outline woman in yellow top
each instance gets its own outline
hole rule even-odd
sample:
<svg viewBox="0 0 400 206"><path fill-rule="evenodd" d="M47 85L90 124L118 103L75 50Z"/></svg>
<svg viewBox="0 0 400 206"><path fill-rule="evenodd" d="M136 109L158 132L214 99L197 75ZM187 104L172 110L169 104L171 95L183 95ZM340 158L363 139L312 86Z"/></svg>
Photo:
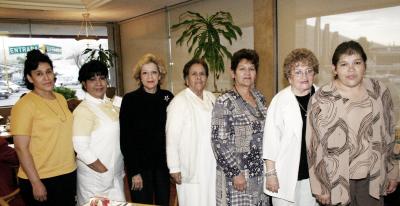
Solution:
<svg viewBox="0 0 400 206"><path fill-rule="evenodd" d="M47 55L43 54L38 50L33 50L27 53L24 70L24 77L25 83L28 89L33 90L18 101L12 109L11 131L14 137L14 142L20 163L18 174L21 191L24 200L28 206L45 205L70 206L75 204L76 178L76 167L72 142L72 115L68 109L66 99L61 95L53 92L55 77L52 62Z"/></svg>

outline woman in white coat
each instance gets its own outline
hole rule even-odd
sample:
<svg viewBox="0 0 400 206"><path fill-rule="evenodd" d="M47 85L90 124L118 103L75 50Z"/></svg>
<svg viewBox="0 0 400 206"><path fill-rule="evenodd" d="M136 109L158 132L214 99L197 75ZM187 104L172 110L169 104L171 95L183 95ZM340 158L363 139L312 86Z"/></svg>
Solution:
<svg viewBox="0 0 400 206"><path fill-rule="evenodd" d="M179 206L215 206L215 189L216 163L211 146L211 116L215 98L211 92L204 90L205 88L208 76L208 67L206 63L201 60L194 59L185 64L183 71L183 75L187 88L176 95L169 105L167 109L166 138L167 161L170 174L176 183Z"/></svg>
<svg viewBox="0 0 400 206"><path fill-rule="evenodd" d="M317 59L313 53L307 49L302 48L291 51L285 59L283 67L285 78L289 81L290 85L274 96L268 110L265 124L263 144L263 157L265 160L266 170L265 179L266 185L264 192L272 197L273 206L312 206L317 204L311 193L309 179L305 138L307 106L308 102L315 91L313 84L314 78L319 69L319 64Z"/></svg>
<svg viewBox="0 0 400 206"><path fill-rule="evenodd" d="M124 177L123 162L123 157L120 150L119 135L119 111L105 95L107 86L107 81L108 71L106 66L97 60L93 60L83 65L80 70L78 79L81 83L82 87L85 92L85 98L73 112L74 119L73 124L73 140L74 148L77 154L77 163L78 167L77 176L77 195L78 205L82 205L88 202L91 197L105 197L117 201L125 201L123 178Z"/></svg>

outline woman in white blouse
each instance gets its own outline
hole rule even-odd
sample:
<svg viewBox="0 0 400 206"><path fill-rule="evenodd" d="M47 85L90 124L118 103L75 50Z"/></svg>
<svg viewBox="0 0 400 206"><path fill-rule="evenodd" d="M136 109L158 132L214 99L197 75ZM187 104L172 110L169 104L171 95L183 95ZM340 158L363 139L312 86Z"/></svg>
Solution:
<svg viewBox="0 0 400 206"><path fill-rule="evenodd" d="M167 162L170 173L177 185L178 202L180 206L215 206L215 178L216 164L211 145L211 115L215 97L211 92L204 90L205 88L208 76L208 65L202 60L193 59L184 65L183 75L187 88L176 95L167 108L167 121L166 126L167 146Z"/></svg>
<svg viewBox="0 0 400 206"><path fill-rule="evenodd" d="M265 179L266 183L265 193L272 196L272 202L274 206L316 206L317 202L311 193L309 178L307 159L307 153L305 140L307 108L308 103L317 88L313 86L314 79L319 70L319 63L316 57L310 50L303 48L299 48L291 51L285 58L283 67L285 77L288 81L291 84L274 96L269 106L264 129L263 150L263 155L266 165L266 175Z"/></svg>
<svg viewBox="0 0 400 206"><path fill-rule="evenodd" d="M73 140L74 148L77 154L77 163L78 167L77 178L77 189L78 205L82 205L88 202L91 197L106 197L112 200L119 201L125 201L123 178L124 177L123 162L123 157L120 150L119 135L119 111L105 95L107 87L107 81L108 71L106 66L99 61L93 60L83 65L80 70L78 79L81 83L83 89L86 93L84 99L73 112L74 119L73 124Z"/></svg>

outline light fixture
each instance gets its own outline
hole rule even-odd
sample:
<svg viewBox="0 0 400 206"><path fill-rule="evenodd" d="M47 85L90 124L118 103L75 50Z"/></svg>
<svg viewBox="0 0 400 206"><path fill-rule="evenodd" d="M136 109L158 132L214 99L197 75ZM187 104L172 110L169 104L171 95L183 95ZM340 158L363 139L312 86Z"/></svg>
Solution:
<svg viewBox="0 0 400 206"><path fill-rule="evenodd" d="M90 14L87 12L83 13L82 12L83 19L79 32L75 39L78 41L81 40L99 40L99 37L96 35L95 34L94 30L89 18Z"/></svg>

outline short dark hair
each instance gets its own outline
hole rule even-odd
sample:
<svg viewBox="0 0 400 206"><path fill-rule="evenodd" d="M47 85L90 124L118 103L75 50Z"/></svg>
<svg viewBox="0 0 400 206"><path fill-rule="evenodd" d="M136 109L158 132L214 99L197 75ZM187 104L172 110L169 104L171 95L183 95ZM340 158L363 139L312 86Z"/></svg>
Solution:
<svg viewBox="0 0 400 206"><path fill-rule="evenodd" d="M193 58L195 59L192 59L184 65L183 74L184 81L186 79L189 74L190 69L194 64L198 64L202 65L205 70L207 78L209 74L209 69L207 64L204 60ZM187 86L185 82L186 87Z"/></svg>
<svg viewBox="0 0 400 206"><path fill-rule="evenodd" d="M367 61L367 57L365 52L362 47L358 42L351 40L352 41L347 41L342 43L338 45L334 52L332 59L332 64L335 66L337 66L337 64L341 55L345 54L350 55L355 54L359 54L362 58L365 63Z"/></svg>
<svg viewBox="0 0 400 206"><path fill-rule="evenodd" d="M45 54L43 54L40 50L36 49L35 49L28 52L26 58L24 65L24 74L23 79L27 88L30 90L32 90L34 89L34 85L30 82L29 81L27 77L28 75L31 76L31 73L32 71L37 69L39 65L39 63L48 63L50 66L52 70L53 68L53 64L49 57Z"/></svg>
<svg viewBox="0 0 400 206"><path fill-rule="evenodd" d="M102 62L98 60L92 60L82 65L82 66L79 71L78 81L81 83L85 82L86 81L95 76L103 76L107 78L108 76L108 69L106 65ZM85 89L82 84L82 88L85 92L87 90Z"/></svg>
<svg viewBox="0 0 400 206"><path fill-rule="evenodd" d="M256 51L251 49L241 49L234 53L232 58L231 61L231 70L235 72L239 63L242 59L246 59L252 63L253 64L254 64L256 71L258 71L259 63L259 57Z"/></svg>

